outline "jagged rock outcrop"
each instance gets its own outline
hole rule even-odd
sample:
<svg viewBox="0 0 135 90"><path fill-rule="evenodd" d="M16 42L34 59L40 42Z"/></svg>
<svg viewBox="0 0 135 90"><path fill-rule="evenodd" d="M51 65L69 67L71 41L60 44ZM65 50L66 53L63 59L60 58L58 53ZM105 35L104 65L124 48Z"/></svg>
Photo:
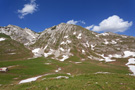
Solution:
<svg viewBox="0 0 135 90"><path fill-rule="evenodd" d="M11 25L9 25L5 27L0 27L0 33L2 33L10 36L12 39L24 44L25 45L30 45L34 43L35 43L36 39L37 38L39 34L38 34L31 30L27 28L23 29L17 26Z"/></svg>

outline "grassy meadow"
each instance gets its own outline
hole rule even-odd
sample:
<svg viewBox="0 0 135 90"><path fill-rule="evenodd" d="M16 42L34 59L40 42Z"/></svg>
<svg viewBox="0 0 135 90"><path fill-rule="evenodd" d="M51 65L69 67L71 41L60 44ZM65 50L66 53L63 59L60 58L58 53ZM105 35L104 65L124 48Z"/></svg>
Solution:
<svg viewBox="0 0 135 90"><path fill-rule="evenodd" d="M81 63L77 63L75 62L79 62L76 57L69 58L69 59L63 62L60 62L60 61L42 57L38 58L25 60L13 61L0 61L0 67L9 67L9 71L7 72L0 72L0 90L33 90L31 89L38 90L122 90L120 89L127 90L134 90L135 88L135 78L134 76L126 75L130 73L131 73L128 68L129 67L125 66L126 60L120 59L115 62L109 63L101 62L93 60L91 60L81 61ZM33 77L40 75L44 75L42 74L49 74L51 75L44 76L33 82L22 84L18 84L21 80ZM65 76L70 77L67 79L63 78L59 79L56 79L57 76ZM59 72L55 72L58 68L62 68ZM66 74L68 73L72 74L70 75ZM121 62L122 64L119 63ZM113 64L116 63L118 64Z"/></svg>

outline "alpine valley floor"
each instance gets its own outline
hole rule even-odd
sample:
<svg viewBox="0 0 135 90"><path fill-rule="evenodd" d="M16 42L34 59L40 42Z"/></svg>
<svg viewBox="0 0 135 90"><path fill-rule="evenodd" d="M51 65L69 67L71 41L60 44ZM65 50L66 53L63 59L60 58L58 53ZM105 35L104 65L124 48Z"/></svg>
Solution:
<svg viewBox="0 0 135 90"><path fill-rule="evenodd" d="M48 58L41 57L39 58L31 59L27 60L13 61L1 61L0 67L9 67L9 71L5 73L3 72L0 73L0 90L30 90L34 89L35 90L119 90L123 89L124 90L134 90L135 88L135 77L130 75L132 73L126 65L127 61L126 59L117 59L116 61L107 63L103 61L101 62L93 60L79 61L74 57L71 58L63 62L56 60L55 60ZM33 79L32 83L31 80L26 83L20 83L20 82L25 80L26 82L29 78ZM35 79L34 81L34 77L38 77Z"/></svg>

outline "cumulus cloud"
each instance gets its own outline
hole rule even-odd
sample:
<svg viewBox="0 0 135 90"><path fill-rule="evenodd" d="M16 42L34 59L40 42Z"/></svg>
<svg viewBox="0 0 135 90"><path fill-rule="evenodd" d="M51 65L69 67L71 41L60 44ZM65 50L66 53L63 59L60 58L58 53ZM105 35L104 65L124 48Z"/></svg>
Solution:
<svg viewBox="0 0 135 90"><path fill-rule="evenodd" d="M19 15L20 13L19 17L20 19L25 18L23 17L29 14L33 14L36 10L37 12L38 5L34 2L37 0L30 0L30 3L24 5L24 7L20 10L18 10Z"/></svg>
<svg viewBox="0 0 135 90"><path fill-rule="evenodd" d="M94 26L93 27L92 31L97 31L98 32L102 31L107 32L123 32L127 30L128 28L132 26L132 22L124 21L123 19L116 15L112 15L114 16L111 16L108 18L104 20L100 23L99 22L99 26ZM91 28L93 26L90 27L88 28Z"/></svg>
<svg viewBox="0 0 135 90"><path fill-rule="evenodd" d="M74 24L75 25L79 23L86 24L85 22L80 20L81 21L70 20L66 22L68 23L66 24Z"/></svg>
<svg viewBox="0 0 135 90"><path fill-rule="evenodd" d="M68 23L66 24L75 24L75 26L78 22L79 21L70 20L66 22Z"/></svg>

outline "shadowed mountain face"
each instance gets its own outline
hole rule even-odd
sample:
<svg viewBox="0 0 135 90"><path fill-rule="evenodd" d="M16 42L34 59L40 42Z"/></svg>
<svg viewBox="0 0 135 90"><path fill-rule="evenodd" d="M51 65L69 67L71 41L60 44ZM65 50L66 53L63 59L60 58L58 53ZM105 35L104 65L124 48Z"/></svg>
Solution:
<svg viewBox="0 0 135 90"><path fill-rule="evenodd" d="M125 54L126 53L130 53L129 57L130 56L134 57L135 47L135 37L120 35L108 32L109 33L103 33L99 34L92 31L86 29L80 26L62 23L60 24L47 29L39 34L38 34L34 32L29 29L22 29L16 26L10 25L6 27L1 27L0 29L0 33L3 33L10 36L13 39L19 42L24 44L25 46L31 50L34 55L34 57L38 57L42 56L51 58L63 61L67 59L72 59L72 57L76 58L80 60L86 60L91 59L89 60L110 61L114 61L110 58L116 57L114 58L122 58L126 57Z"/></svg>

